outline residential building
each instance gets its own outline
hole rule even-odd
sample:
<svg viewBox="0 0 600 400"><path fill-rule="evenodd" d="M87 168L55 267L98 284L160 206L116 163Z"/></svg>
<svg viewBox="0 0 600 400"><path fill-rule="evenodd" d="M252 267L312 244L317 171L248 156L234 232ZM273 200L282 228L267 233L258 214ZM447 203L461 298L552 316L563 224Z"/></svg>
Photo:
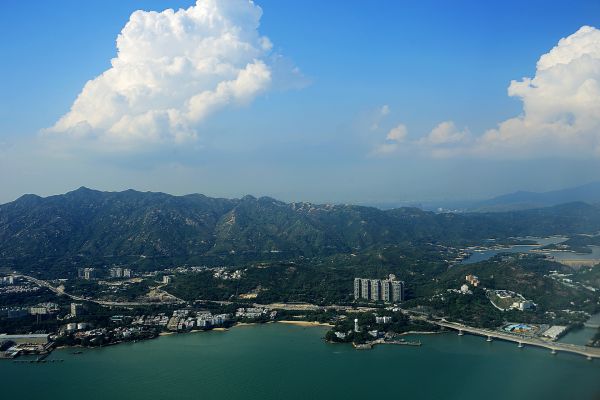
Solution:
<svg viewBox="0 0 600 400"><path fill-rule="evenodd" d="M376 316L376 323L380 324L384 324L391 323L392 319L392 317L390 316Z"/></svg>
<svg viewBox="0 0 600 400"><path fill-rule="evenodd" d="M404 282L397 280L394 275L390 275L388 279L377 279L355 278L354 281L354 296L355 300L363 299L373 301L383 301L389 303L399 302L404 300Z"/></svg>
<svg viewBox="0 0 600 400"><path fill-rule="evenodd" d="M359 296L363 299L367 299L367 300L371 298L371 287L370 280L368 279L361 279L361 296Z"/></svg>
<svg viewBox="0 0 600 400"><path fill-rule="evenodd" d="M113 267L115 268L110 268L109 272L111 278L119 278L123 277L123 268L117 267Z"/></svg>
<svg viewBox="0 0 600 400"><path fill-rule="evenodd" d="M73 316L79 316L84 314L84 309L83 304L79 303L71 303L71 308L70 306L71 312L69 313Z"/></svg>
<svg viewBox="0 0 600 400"><path fill-rule="evenodd" d="M391 302L399 302L404 301L405 295L404 290L405 286L404 281L400 281L393 279L395 280L390 280L392 291L392 295Z"/></svg>
<svg viewBox="0 0 600 400"><path fill-rule="evenodd" d="M354 296L355 300L356 300L362 297L361 293L362 293L361 279L359 278L355 278L354 281Z"/></svg>
<svg viewBox="0 0 600 400"><path fill-rule="evenodd" d="M477 276L470 274L471 275L466 275L465 280L473 286L476 287L478 286L480 282Z"/></svg>
<svg viewBox="0 0 600 400"><path fill-rule="evenodd" d="M371 280L371 289L370 300L374 301L378 301L382 300L381 293L381 280Z"/></svg>
<svg viewBox="0 0 600 400"><path fill-rule="evenodd" d="M381 297L384 302L389 302L393 299L392 292L392 286L391 281L387 280L383 280L381 283Z"/></svg>
<svg viewBox="0 0 600 400"><path fill-rule="evenodd" d="M91 280L96 278L96 272L94 268L79 268L78 271L78 278L87 280Z"/></svg>

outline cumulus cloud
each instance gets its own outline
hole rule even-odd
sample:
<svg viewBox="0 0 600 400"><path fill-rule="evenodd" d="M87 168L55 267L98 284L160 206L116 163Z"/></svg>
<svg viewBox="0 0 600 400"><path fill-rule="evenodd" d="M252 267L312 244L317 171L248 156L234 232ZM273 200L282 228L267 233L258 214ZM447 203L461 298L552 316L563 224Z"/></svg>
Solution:
<svg viewBox="0 0 600 400"><path fill-rule="evenodd" d="M563 39L549 52L541 56L537 63L535 76L531 78L526 77L519 81L512 81L508 89L508 95L521 99L523 103L523 114L499 124L497 128L489 130L478 139L471 150L476 153L503 156L528 156L532 154L583 156L600 155L600 30L589 26L583 26L577 32Z"/></svg>
<svg viewBox="0 0 600 400"><path fill-rule="evenodd" d="M300 75L297 69L281 61L281 57L271 54L272 44L268 37L260 35L258 31L262 10L250 0L198 0L196 4L186 9L158 11L135 11L117 38L117 55L111 62L111 67L99 76L87 82L68 112L51 127L45 130L46 134L56 134L73 138L91 138L112 143L136 144L155 143L181 143L197 140L199 124L212 114L231 105L245 105L273 86L273 71L283 65L291 68L290 75Z"/></svg>
<svg viewBox="0 0 600 400"><path fill-rule="evenodd" d="M600 157L600 30L585 25L573 34L560 40L554 48L539 58L534 76L512 81L508 88L508 95L520 99L523 104L522 114L499 123L496 128L488 130L478 137L471 135L468 129L458 129L452 121L441 122L428 134L417 140L403 142L403 147L437 156L450 156L465 155L501 158L527 158L540 156L585 157ZM393 153L401 148L397 142L390 142L389 134L386 142L378 147L375 153L382 154Z"/></svg>
<svg viewBox="0 0 600 400"><path fill-rule="evenodd" d="M437 146L454 145L468 141L469 133L467 129L462 130L458 130L453 121L446 121L439 124L426 136L420 139L417 143L427 146Z"/></svg>
<svg viewBox="0 0 600 400"><path fill-rule="evenodd" d="M372 151L371 155L383 155L393 153L397 151L400 147L400 144L406 140L408 134L408 130L404 124L399 124L393 128L387 133L385 142L379 145Z"/></svg>
<svg viewBox="0 0 600 400"><path fill-rule="evenodd" d="M379 126L381 122L391 111L390 107L386 104L379 108L375 114L373 123L372 124L370 129L373 131L379 129Z"/></svg>
<svg viewBox="0 0 600 400"><path fill-rule="evenodd" d="M406 139L406 137L408 133L406 126L402 124L399 124L388 132L386 139L390 141L400 142Z"/></svg>

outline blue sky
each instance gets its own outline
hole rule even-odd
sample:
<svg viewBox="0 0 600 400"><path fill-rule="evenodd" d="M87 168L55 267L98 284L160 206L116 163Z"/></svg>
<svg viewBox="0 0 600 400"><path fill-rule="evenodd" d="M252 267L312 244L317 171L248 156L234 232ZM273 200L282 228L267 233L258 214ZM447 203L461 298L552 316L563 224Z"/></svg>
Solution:
<svg viewBox="0 0 600 400"><path fill-rule="evenodd" d="M72 135L72 126L56 127L60 141L49 143L43 133L67 113L87 82L111 67L110 60L116 56L115 40L135 10L158 11L194 6L195 1L70 1L36 2L6 0L0 18L1 50L0 78L0 202L9 201L24 193L55 194L83 185L108 190L132 188L180 193L201 192L213 196L270 195L286 200L350 202L381 202L485 197L519 189L548 190L600 179L599 153L580 150L598 144L596 121L574 129L573 135L585 138L585 147L570 146L574 139L564 138L546 125L530 132L499 131L500 137L535 137L535 141L517 141L497 153L488 149L499 146L491 139L478 139L504 121L524 115L524 103L538 111L540 99L533 91L511 97L506 93L511 81L536 76L547 85L555 84L536 70L536 62L562 39L574 34L583 26L600 27L600 1L542 2L505 2L377 1L255 1L262 10L258 35L269 38L273 48L261 55L271 72L277 68L269 63L274 54L285 58L284 69L300 69L301 78L284 76L277 84L270 83L239 105L235 100L188 124L193 137L182 143L138 141L116 151L114 145L102 146L95 140L104 138L95 125L91 138ZM583 121L591 111L569 102L557 115L572 114ZM442 134L443 141L424 140L443 122L453 123ZM406 136L386 140L389 131L400 125L406 127ZM577 41L597 46L595 31ZM573 93L577 88L548 87L550 93ZM556 143L558 148L541 153L539 143ZM554 120L548 104L538 119ZM597 76L577 77L581 83Z"/></svg>

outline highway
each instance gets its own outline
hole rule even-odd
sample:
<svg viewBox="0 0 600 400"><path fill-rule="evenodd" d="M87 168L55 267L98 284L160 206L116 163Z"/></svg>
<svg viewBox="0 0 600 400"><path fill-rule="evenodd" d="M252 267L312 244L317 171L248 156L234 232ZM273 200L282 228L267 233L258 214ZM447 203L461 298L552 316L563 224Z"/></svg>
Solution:
<svg viewBox="0 0 600 400"><path fill-rule="evenodd" d="M589 359L600 358L600 348L596 348L564 343L547 341L537 338L515 335L492 330L476 328L456 323L445 321L428 321L445 328L480 336L486 337L489 339L496 339L514 342L523 345L528 345L550 349L553 353L558 352L565 352L583 355Z"/></svg>
<svg viewBox="0 0 600 400"><path fill-rule="evenodd" d="M123 306L121 307L136 306L161 305L170 304L178 304L185 303L185 301L162 291L174 300L157 302L118 302L101 300L90 298L86 298L68 293L60 289L55 287L46 281L38 279L37 278L25 275L19 275L15 274L14 277L16 278L20 277L28 280L38 285L38 286L47 288L58 295L64 295L74 300L91 302L105 306Z"/></svg>

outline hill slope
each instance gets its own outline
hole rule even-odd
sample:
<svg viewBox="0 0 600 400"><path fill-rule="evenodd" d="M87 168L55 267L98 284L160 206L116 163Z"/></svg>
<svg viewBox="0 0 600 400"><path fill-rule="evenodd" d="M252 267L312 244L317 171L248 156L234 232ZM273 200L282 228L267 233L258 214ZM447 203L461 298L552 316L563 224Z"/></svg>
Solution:
<svg viewBox="0 0 600 400"><path fill-rule="evenodd" d="M324 256L341 253L355 253L392 244L432 241L449 244L477 243L486 238L531 235L568 234L600 231L600 208L582 203L573 203L541 209L500 213L437 214L413 208L402 208L384 211L375 208L349 205L319 205L308 203L285 203L268 197L256 198L249 196L239 199L210 198L199 194L176 196L160 193L144 193L131 190L120 192L103 192L82 188L65 194L43 198L29 194L0 207L0 266L19 268L25 265L38 270L57 268L63 270L84 264L105 265L112 263L146 262L156 266L178 263L241 262L267 259Z"/></svg>

